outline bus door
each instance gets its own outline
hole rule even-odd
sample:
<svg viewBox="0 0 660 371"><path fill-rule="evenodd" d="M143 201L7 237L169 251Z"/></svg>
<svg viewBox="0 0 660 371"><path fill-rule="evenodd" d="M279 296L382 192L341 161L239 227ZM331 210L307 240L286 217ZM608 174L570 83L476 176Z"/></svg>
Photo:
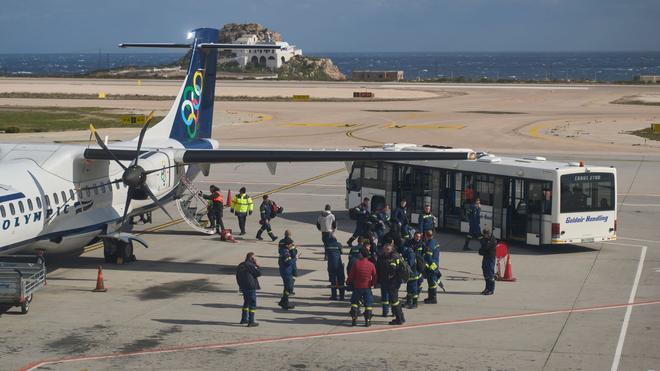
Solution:
<svg viewBox="0 0 660 371"><path fill-rule="evenodd" d="M542 240L543 220L543 205L541 200L543 199L543 182L516 178L508 178L508 215L507 219L508 239L531 245L539 245Z"/></svg>
<svg viewBox="0 0 660 371"><path fill-rule="evenodd" d="M543 190L545 185L542 181L526 180L526 198L527 210L526 243L530 245L540 245L543 238L543 213L544 195Z"/></svg>
<svg viewBox="0 0 660 371"><path fill-rule="evenodd" d="M527 208L525 196L524 180L516 178L507 178L507 184L507 237L509 240L521 242L526 242L527 218Z"/></svg>
<svg viewBox="0 0 660 371"><path fill-rule="evenodd" d="M362 184L361 180L362 174L361 175L362 169L361 163L355 161L349 176L346 181L346 187L347 191L346 198L346 208L349 209L357 206L361 203L362 199Z"/></svg>
<svg viewBox="0 0 660 371"><path fill-rule="evenodd" d="M462 172L447 171L445 176L444 199L444 217L445 221L444 226L449 229L460 230L461 225L462 207Z"/></svg>

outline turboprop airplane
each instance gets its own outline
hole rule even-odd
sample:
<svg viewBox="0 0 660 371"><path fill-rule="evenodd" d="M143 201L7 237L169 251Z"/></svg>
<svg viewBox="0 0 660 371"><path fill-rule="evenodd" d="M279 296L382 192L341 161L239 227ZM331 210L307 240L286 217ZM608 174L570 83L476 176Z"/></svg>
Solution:
<svg viewBox="0 0 660 371"><path fill-rule="evenodd" d="M420 147L402 151L394 145L384 149L338 150L220 149L218 141L211 139L218 49L278 49L276 45L220 44L218 29L200 28L190 33L191 44L119 44L124 47L192 48L188 73L169 112L160 122L149 129L146 123L136 139L107 145L96 131L92 130L98 146L51 144L0 144L0 254L41 251L56 253L75 251L93 242L103 241L105 259L131 261L134 241L147 247L147 242L127 231L126 218L160 208L169 216L163 205L180 197L190 180L201 174L207 175L211 163L264 162L272 169L277 162L303 162L377 160L458 160L472 158L475 154L469 149L426 150Z"/></svg>

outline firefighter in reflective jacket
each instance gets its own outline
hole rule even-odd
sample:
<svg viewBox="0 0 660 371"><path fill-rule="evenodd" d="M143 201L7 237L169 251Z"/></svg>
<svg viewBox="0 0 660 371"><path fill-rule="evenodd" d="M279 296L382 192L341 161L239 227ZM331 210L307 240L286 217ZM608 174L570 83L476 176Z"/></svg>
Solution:
<svg viewBox="0 0 660 371"><path fill-rule="evenodd" d="M427 279L428 285L428 297L423 301L428 304L437 304L437 296L438 282L440 278L439 263L439 244L433 237L433 231L426 231L426 239L424 253L425 266L426 268L424 274Z"/></svg>
<svg viewBox="0 0 660 371"><path fill-rule="evenodd" d="M247 215L251 215L253 211L253 202L251 197L246 194L246 187L241 187L239 193L240 194L235 195L231 203L231 212L235 213L238 219L240 231L240 235L245 235L245 226Z"/></svg>
<svg viewBox="0 0 660 371"><path fill-rule="evenodd" d="M270 221L273 216L277 211L272 209L275 207L272 201L268 199L269 195L263 195L263 200L260 206L260 222L261 226L256 236L256 240L264 240L261 236L264 231L268 231L267 232L272 241L275 241L278 237L274 235L271 228Z"/></svg>
<svg viewBox="0 0 660 371"><path fill-rule="evenodd" d="M386 278L387 292L389 302L392 312L395 315L395 319L389 322L390 325L399 325L405 323L405 319L401 304L398 296L398 292L401 285L400 270L401 269L400 265L405 263L400 255L393 251L393 244L387 244L383 246L383 257L386 261L387 267L387 280Z"/></svg>
<svg viewBox="0 0 660 371"><path fill-rule="evenodd" d="M404 241L410 238L409 227L409 221L406 209L407 202L405 198L400 200L400 206L396 208L392 215L392 226L394 238L397 247L401 247Z"/></svg>
<svg viewBox="0 0 660 371"><path fill-rule="evenodd" d="M221 234L224 229L223 216L224 200L219 188L214 185L210 185L210 195L204 195L200 190L199 195L209 201L209 213L208 213L210 224L210 229L215 229L217 233Z"/></svg>
<svg viewBox="0 0 660 371"><path fill-rule="evenodd" d="M345 297L345 289L344 282L345 280L344 267L341 256L341 245L333 235L327 239L326 251L327 261L327 268L329 277L331 292L331 296L330 300L339 300L344 301ZM339 291L339 299L337 296L337 291Z"/></svg>
<svg viewBox="0 0 660 371"><path fill-rule="evenodd" d="M431 212L431 206L427 204L424 208L424 213L419 215L418 223L420 230L424 235L428 231L433 231L436 225L437 219Z"/></svg>
<svg viewBox="0 0 660 371"><path fill-rule="evenodd" d="M351 238L347 241L347 245L352 248L352 244L358 237L364 237L368 236L369 232L369 222L371 214L369 208L369 198L365 197L362 203L356 207L351 211L355 215L356 223L356 228Z"/></svg>
<svg viewBox="0 0 660 371"><path fill-rule="evenodd" d="M417 308L418 305L419 279L423 276L418 272L417 267L415 245L406 243L401 250L401 254L411 269L411 274L407 283L407 293L405 306L409 309ZM420 243L421 241L421 235L420 237Z"/></svg>
<svg viewBox="0 0 660 371"><path fill-rule="evenodd" d="M405 242L405 245L414 251L416 258L416 263L419 259L420 265L424 262L424 258L425 242L422 238L421 232L415 232L414 237ZM418 275L416 291L418 295L421 291L422 286L425 278L424 273L425 269L417 270Z"/></svg>
<svg viewBox="0 0 660 371"><path fill-rule="evenodd" d="M282 297L278 305L284 309L292 309L295 307L289 303L289 296L293 293L294 279L294 271L296 255L294 241L290 238L291 234L289 230L285 230L285 236L281 241L280 239L278 249L279 255L278 262L280 275L283 281L284 287Z"/></svg>

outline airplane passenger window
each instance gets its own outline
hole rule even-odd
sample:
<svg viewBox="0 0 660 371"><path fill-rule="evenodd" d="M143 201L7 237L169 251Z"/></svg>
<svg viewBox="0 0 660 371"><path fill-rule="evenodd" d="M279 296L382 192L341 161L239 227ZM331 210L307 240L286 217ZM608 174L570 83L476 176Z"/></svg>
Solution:
<svg viewBox="0 0 660 371"><path fill-rule="evenodd" d="M57 194L58 193L53 193L53 197L54 205L58 205L59 203L59 198Z"/></svg>
<svg viewBox="0 0 660 371"><path fill-rule="evenodd" d="M88 187L88 189L86 189L85 193L87 198L89 198L91 195L91 191Z"/></svg>
<svg viewBox="0 0 660 371"><path fill-rule="evenodd" d="M42 208L42 204L41 199L40 197L36 197L36 204L38 209L41 209Z"/></svg>
<svg viewBox="0 0 660 371"><path fill-rule="evenodd" d="M48 195L44 195L44 200L47 207L50 207L51 203L50 202L49 196Z"/></svg>
<svg viewBox="0 0 660 371"><path fill-rule="evenodd" d="M13 217L16 213L15 207L14 207L13 203L10 203L9 206L10 212Z"/></svg>
<svg viewBox="0 0 660 371"><path fill-rule="evenodd" d="M69 190L70 200L75 200L75 194L73 189L71 189Z"/></svg>
<svg viewBox="0 0 660 371"><path fill-rule="evenodd" d="M119 190L120 188L120 184L119 183L115 183L116 189Z"/></svg>
<svg viewBox="0 0 660 371"><path fill-rule="evenodd" d="M18 202L20 213L24 213L25 211L25 209L22 201L18 201Z"/></svg>
<svg viewBox="0 0 660 371"><path fill-rule="evenodd" d="M104 195L106 192L106 187L107 186L103 185L101 187L101 191Z"/></svg>
<svg viewBox="0 0 660 371"><path fill-rule="evenodd" d="M98 195L99 193L99 192L98 188L96 184L93 184L92 187L93 187L94 195Z"/></svg>
<svg viewBox="0 0 660 371"><path fill-rule="evenodd" d="M28 209L31 211L33 211L33 203L31 199L28 199L27 201Z"/></svg>
<svg viewBox="0 0 660 371"><path fill-rule="evenodd" d="M67 198L66 193L65 191L61 191L62 201L63 203L67 203L69 200Z"/></svg>
<svg viewBox="0 0 660 371"><path fill-rule="evenodd" d="M6 216L6 212L4 206L0 205L0 214L4 219Z"/></svg>

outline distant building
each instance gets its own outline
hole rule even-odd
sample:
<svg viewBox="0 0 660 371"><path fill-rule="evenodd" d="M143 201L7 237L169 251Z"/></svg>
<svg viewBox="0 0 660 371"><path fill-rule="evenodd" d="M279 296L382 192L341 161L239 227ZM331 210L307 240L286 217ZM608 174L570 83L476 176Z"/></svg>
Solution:
<svg viewBox="0 0 660 371"><path fill-rule="evenodd" d="M660 75L643 75L639 76L639 81L645 83L660 83Z"/></svg>
<svg viewBox="0 0 660 371"><path fill-rule="evenodd" d="M404 79L404 72L399 70L400 71L352 71L352 80L359 81L400 81Z"/></svg>
<svg viewBox="0 0 660 371"><path fill-rule="evenodd" d="M256 44L268 44L280 46L280 49L262 50L264 49L249 49L231 50L230 54L227 58L223 58L220 62L236 61L241 67L245 67L249 64L263 66L275 71L280 68L283 64L294 56L298 55L302 55L302 50L286 42L275 42L271 40L260 43L256 35L244 35L237 39L234 43L251 45Z"/></svg>

